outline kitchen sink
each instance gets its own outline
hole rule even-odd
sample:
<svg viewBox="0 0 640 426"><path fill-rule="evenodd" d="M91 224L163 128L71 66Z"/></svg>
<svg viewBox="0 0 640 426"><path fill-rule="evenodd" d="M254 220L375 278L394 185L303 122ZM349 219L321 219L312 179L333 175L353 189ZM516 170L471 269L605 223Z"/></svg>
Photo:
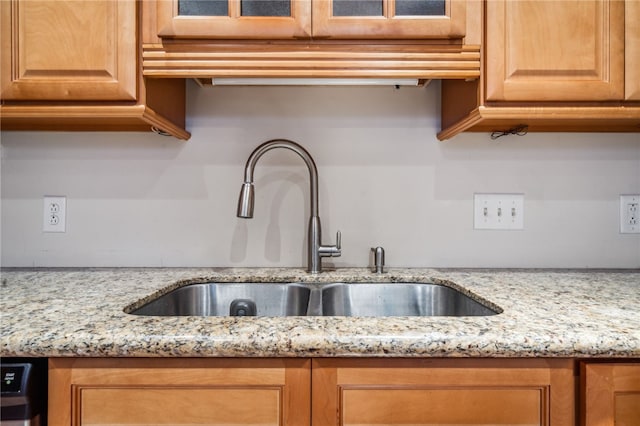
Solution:
<svg viewBox="0 0 640 426"><path fill-rule="evenodd" d="M464 294L452 288L441 285L426 283L337 283L322 287L321 293L322 316L351 316L374 317L399 316L485 316L499 313Z"/></svg>
<svg viewBox="0 0 640 426"><path fill-rule="evenodd" d="M430 283L338 283L318 284L296 283L220 283L216 282L187 285L163 295L134 310L124 310L130 314L148 316L262 316L271 317L294 316L348 316L371 317L407 316L486 316L500 313L498 309L493 309L461 292L447 286Z"/></svg>
<svg viewBox="0 0 640 426"><path fill-rule="evenodd" d="M157 298L130 313L136 315L159 316L269 316L273 317L306 315L308 307L311 288L302 285L285 283L203 283L189 285L179 288Z"/></svg>

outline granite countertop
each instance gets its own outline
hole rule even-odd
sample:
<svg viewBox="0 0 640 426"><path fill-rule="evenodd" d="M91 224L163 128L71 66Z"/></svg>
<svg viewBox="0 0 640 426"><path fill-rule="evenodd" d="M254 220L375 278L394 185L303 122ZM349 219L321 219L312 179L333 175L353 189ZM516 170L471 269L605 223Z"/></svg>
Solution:
<svg viewBox="0 0 640 426"><path fill-rule="evenodd" d="M605 357L640 358L640 271L553 271L393 269L382 275L373 274L367 269L341 269L312 276L301 269L275 268L182 268L134 269L111 268L107 269L6 269L1 272L0 297L0 356L182 357L545 357ZM192 282L216 281L231 282L351 282L364 280L387 282L438 282L490 301L504 311L498 315L475 317L398 317L376 318L352 317L159 317L129 315L123 311L125 307L139 306L153 296Z"/></svg>

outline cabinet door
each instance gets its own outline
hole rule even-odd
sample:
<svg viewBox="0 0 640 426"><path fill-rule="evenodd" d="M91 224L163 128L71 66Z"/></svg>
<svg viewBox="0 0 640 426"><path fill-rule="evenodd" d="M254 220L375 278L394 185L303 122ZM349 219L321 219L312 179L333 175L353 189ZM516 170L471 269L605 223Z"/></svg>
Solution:
<svg viewBox="0 0 640 426"><path fill-rule="evenodd" d="M310 361L300 359L77 359L51 359L49 367L49 426L134 425L224 425L297 426L310 424Z"/></svg>
<svg viewBox="0 0 640 426"><path fill-rule="evenodd" d="M636 0L627 0L625 3L625 99L630 100L640 100L640 1Z"/></svg>
<svg viewBox="0 0 640 426"><path fill-rule="evenodd" d="M417 360L378 359L374 360L314 359L312 366L312 409L314 426L435 425L519 425L574 426L575 412L573 363L569 360L463 360L459 359Z"/></svg>
<svg viewBox="0 0 640 426"><path fill-rule="evenodd" d="M0 4L0 12L2 21L1 98L5 100L74 101L132 101L136 100L137 44L136 32L137 16L135 0L94 0L90 1L70 0L59 1L45 0L2 0Z"/></svg>
<svg viewBox="0 0 640 426"><path fill-rule="evenodd" d="M313 37L323 38L418 39L459 39L465 36L466 16L466 0L313 0Z"/></svg>
<svg viewBox="0 0 640 426"><path fill-rule="evenodd" d="M244 39L286 39L309 38L311 34L311 0L156 0L156 5L158 36L163 38Z"/></svg>
<svg viewBox="0 0 640 426"><path fill-rule="evenodd" d="M581 364L582 414L584 421L584 426L636 426L640 424L640 363L628 364L590 363Z"/></svg>
<svg viewBox="0 0 640 426"><path fill-rule="evenodd" d="M591 101L623 100L624 96L624 0L489 0L486 9L486 96L488 101Z"/></svg>

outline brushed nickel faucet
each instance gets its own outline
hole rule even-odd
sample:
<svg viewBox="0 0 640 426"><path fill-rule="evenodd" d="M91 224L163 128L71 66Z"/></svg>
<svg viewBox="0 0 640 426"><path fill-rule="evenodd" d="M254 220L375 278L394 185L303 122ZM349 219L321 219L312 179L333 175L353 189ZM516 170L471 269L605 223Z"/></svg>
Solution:
<svg viewBox="0 0 640 426"><path fill-rule="evenodd" d="M245 175L238 202L237 216L241 218L252 218L254 207L254 182L253 175L256 164L260 157L268 151L277 148L285 148L297 153L306 163L310 177L310 216L308 228L308 264L307 271L314 274L322 272L321 257L341 257L341 234L338 230L336 237L336 245L325 246L321 244L321 226L318 205L318 177L316 165L312 157L303 147L296 143L285 139L274 139L266 142L257 147L248 158L245 168Z"/></svg>

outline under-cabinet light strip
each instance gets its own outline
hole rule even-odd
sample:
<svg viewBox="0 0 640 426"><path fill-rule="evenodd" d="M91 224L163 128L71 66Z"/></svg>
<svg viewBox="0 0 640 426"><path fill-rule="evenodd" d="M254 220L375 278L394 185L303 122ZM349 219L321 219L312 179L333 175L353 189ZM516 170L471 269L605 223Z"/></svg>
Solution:
<svg viewBox="0 0 640 426"><path fill-rule="evenodd" d="M372 85L376 86L385 85L398 86L396 85L407 86L418 86L418 79L386 79L364 78L213 78L212 82L214 86L219 85L235 85L239 86L256 85L307 86L319 86L326 85L330 86L351 85L355 86L364 85Z"/></svg>

